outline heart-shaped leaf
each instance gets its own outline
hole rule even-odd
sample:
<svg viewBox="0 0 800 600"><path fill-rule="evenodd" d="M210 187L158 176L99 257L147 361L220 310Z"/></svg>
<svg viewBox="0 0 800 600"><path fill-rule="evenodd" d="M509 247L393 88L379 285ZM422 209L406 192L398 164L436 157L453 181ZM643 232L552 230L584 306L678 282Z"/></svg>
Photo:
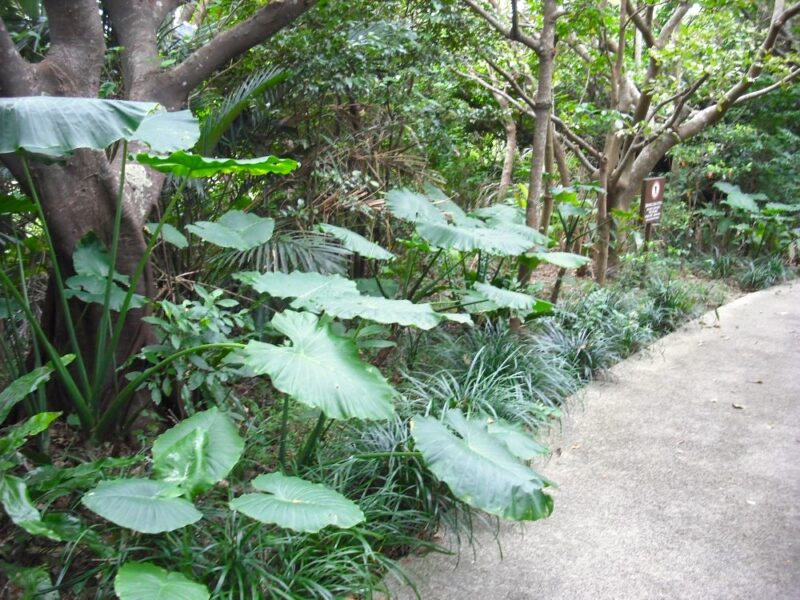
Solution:
<svg viewBox="0 0 800 600"><path fill-rule="evenodd" d="M547 517L552 511L552 498L542 491L548 482L530 468L520 463L504 444L488 432L486 422L468 421L458 409L447 411L446 420L447 426L433 417L415 417L412 422L412 433L417 447L431 471L450 488L454 495L474 507L504 518L515 520L533 520Z"/></svg>
<svg viewBox="0 0 800 600"><path fill-rule="evenodd" d="M114 585L114 591L121 600L208 600L211 596L204 585L194 582L179 573L170 572L150 563L127 562L121 566L115 578Z"/></svg>
<svg viewBox="0 0 800 600"><path fill-rule="evenodd" d="M394 414L392 399L395 392L375 367L360 361L357 348L352 340L335 335L327 324L321 324L315 314L288 311L274 315L272 325L291 340L292 346L276 346L252 340L240 353L246 366L252 369L255 374L268 374L276 388L308 406L320 409L328 417L338 419L387 419Z"/></svg>
<svg viewBox="0 0 800 600"><path fill-rule="evenodd" d="M189 417L158 437L153 444L152 448L154 472L157 478L180 486L192 495L207 489L226 477L241 458L244 447L244 441L229 418L216 408L212 408Z"/></svg>
<svg viewBox="0 0 800 600"><path fill-rule="evenodd" d="M243 495L230 502L231 508L263 523L273 524L300 532L316 532L327 526L331 525L341 528L349 528L363 521L365 517L357 505L339 493L323 485L312 483L296 477L289 477L279 473L272 473L258 476L252 483L256 489L266 493L252 493Z"/></svg>
<svg viewBox="0 0 800 600"><path fill-rule="evenodd" d="M245 213L241 211L234 210L225 213L215 222L200 221L185 227L193 234L208 242L223 248L231 248L242 251L246 251L265 243L271 238L275 224L273 219L260 217L251 213Z"/></svg>
<svg viewBox="0 0 800 600"><path fill-rule="evenodd" d="M251 271L235 273L234 277L253 288L257 293L264 293L277 298L296 298L291 304L292 308L298 309L302 308L319 311L320 307L318 301L321 297L331 299L342 297L359 295L356 283L339 275L324 275L313 272L302 272L296 271L288 274L277 272L262 273Z"/></svg>
<svg viewBox="0 0 800 600"><path fill-rule="evenodd" d="M144 479L120 479L101 482L98 486L83 496L82 503L90 510L102 517L120 526L144 533L159 533L175 530L195 522L202 518L202 514L188 501L179 496L184 492L181 488L169 482Z"/></svg>

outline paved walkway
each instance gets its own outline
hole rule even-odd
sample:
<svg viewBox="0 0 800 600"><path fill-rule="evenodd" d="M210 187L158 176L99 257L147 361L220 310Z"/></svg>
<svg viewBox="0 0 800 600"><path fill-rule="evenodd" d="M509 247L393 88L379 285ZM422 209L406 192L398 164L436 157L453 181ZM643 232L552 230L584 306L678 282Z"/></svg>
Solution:
<svg viewBox="0 0 800 600"><path fill-rule="evenodd" d="M419 579L418 589L423 600L518 600L695 599L800 600L800 283L745 296L711 314L663 340L648 353L615 366L611 383L593 383L577 403L553 446L561 450L540 469L561 486L555 495L555 511L550 519L525 525L509 524L501 526L502 560L490 529L479 530L477 554L464 547L458 565L456 557L437 555L410 558L404 565ZM399 598L414 598L406 587Z"/></svg>

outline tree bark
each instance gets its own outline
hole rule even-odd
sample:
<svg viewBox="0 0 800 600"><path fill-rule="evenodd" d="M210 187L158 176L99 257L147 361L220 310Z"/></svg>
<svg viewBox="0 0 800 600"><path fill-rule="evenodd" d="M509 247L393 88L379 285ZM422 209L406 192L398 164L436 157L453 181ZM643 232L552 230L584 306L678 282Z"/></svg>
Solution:
<svg viewBox="0 0 800 600"><path fill-rule="evenodd" d="M158 102L172 111L183 107L191 91L213 72L283 28L315 4L315 0L273 0L248 19L220 34L173 69L162 69L155 35L163 20L182 3L178 0L142 0L138 2L107 0L100 6L109 16L122 46L122 71L126 99ZM44 60L36 64L26 62L16 50L4 23L0 18L0 53L5 58L0 74L0 94L10 96L52 95L57 96L97 97L105 55L103 24L96 0L44 0L50 31L50 47ZM106 245L111 245L122 156L110 160L104 152L80 150L61 164L31 164L31 176L41 199L46 221L64 280L73 273L72 256L76 244L91 231ZM131 276L146 253L143 227L151 210L158 204L165 176L134 163L128 165L124 187L118 257L115 270ZM69 308L78 333L78 345L89 370L96 362L97 327L102 308L72 301ZM129 311L118 346L114 350L113 367L121 366L145 345L154 341L152 331L142 319L144 310ZM52 283L48 291L42 323L46 334L60 353L76 351L68 339L60 300ZM100 405L107 404L115 394L122 374L111 372L100 389ZM17 156L3 155L0 159L9 168L23 188L28 188ZM152 274L147 267L136 291L146 296L152 293ZM71 405L63 391L50 399L61 409Z"/></svg>

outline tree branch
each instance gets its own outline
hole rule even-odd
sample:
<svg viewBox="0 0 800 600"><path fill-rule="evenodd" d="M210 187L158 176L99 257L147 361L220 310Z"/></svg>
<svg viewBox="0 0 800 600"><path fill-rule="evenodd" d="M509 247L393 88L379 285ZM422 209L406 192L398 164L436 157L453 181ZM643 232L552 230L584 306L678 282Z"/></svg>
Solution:
<svg viewBox="0 0 800 600"><path fill-rule="evenodd" d="M648 4L638 10L633 7L631 0L626 0L627 11L630 13L630 19L641 33L644 41L648 47L652 47L656 45L656 40L651 29L650 28L639 13L643 9L647 8Z"/></svg>
<svg viewBox="0 0 800 600"><path fill-rule="evenodd" d="M539 40L521 32L517 29L515 36L512 28L507 28L493 15L487 11L475 0L461 0L466 4L477 14L485 20L496 30L507 39L520 42L533 50L538 54L541 50Z"/></svg>
<svg viewBox="0 0 800 600"><path fill-rule="evenodd" d="M153 99L153 95L142 89L149 79L160 71L160 61L156 34L159 26L165 17L167 8L177 2L155 2L151 0L145 0L145 7L127 0L106 0L106 7L119 42L124 49L121 56L123 78L128 98L135 100Z"/></svg>
<svg viewBox="0 0 800 600"><path fill-rule="evenodd" d="M602 153L593 147L570 129L566 123L554 114L551 114L551 120L560 128L563 135L565 137L588 152L592 157L598 160L602 159Z"/></svg>
<svg viewBox="0 0 800 600"><path fill-rule="evenodd" d="M786 76L777 82L771 85L741 96L732 104L737 105L752 100L768 93L796 79L800 76L800 67L791 72Z"/></svg>
<svg viewBox="0 0 800 600"><path fill-rule="evenodd" d="M205 79L228 62L267 39L291 23L315 4L317 0L272 0L247 20L214 37L211 42L194 52L180 64L159 76L157 84L168 89L170 94L182 99Z"/></svg>
<svg viewBox="0 0 800 600"><path fill-rule="evenodd" d="M591 173L595 173L598 168L590 162L580 149L569 140L562 136L561 134L557 133L556 135L560 142L570 150L587 170Z"/></svg>

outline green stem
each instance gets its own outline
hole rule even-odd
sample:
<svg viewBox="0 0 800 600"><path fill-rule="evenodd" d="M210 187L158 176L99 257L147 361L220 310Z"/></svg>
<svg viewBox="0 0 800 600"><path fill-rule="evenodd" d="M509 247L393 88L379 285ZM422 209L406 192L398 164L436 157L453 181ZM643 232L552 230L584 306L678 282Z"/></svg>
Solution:
<svg viewBox="0 0 800 600"><path fill-rule="evenodd" d="M127 141L123 141L120 178L115 207L115 216L112 236L109 267L104 293L102 316L97 333L95 359L95 367L92 380L92 394L90 398L93 404L93 409L98 412L100 404L100 394L109 362L115 359L115 346L106 349L105 345L107 333L110 325L111 315L110 299L114 284L121 226L126 163L127 159ZM124 319L124 314L120 314L120 319Z"/></svg>
<svg viewBox="0 0 800 600"><path fill-rule="evenodd" d="M229 342L204 344L184 349L174 353L144 371L126 385L113 400L108 409L104 412L97 425L96 431L98 437L102 438L116 419L122 406L148 378L176 360L186 355L206 350L225 349L231 350L244 348L245 344Z"/></svg>
<svg viewBox="0 0 800 600"><path fill-rule="evenodd" d="M278 461L281 468L282 472L286 472L286 450L288 430L289 412L289 396L285 394L283 405L280 436Z"/></svg>
<svg viewBox="0 0 800 600"><path fill-rule="evenodd" d="M323 430L326 421L326 417L324 413L320 413L316 424L313 430L310 434L303 449L298 463L298 467L302 467L306 465L310 457L314 450Z"/></svg>
<svg viewBox="0 0 800 600"><path fill-rule="evenodd" d="M425 278L444 250L439 249L434 255L430 262L427 263L423 269L419 277L407 296L409 298L414 298L415 294Z"/></svg>
<svg viewBox="0 0 800 600"><path fill-rule="evenodd" d="M38 216L42 223L42 227L45 237L48 252L53 268L53 275L56 281L57 294L60 302L70 343L72 347L82 386L83 386L85 396L91 392L91 387L88 374L78 342L75 329L66 294L66 290L52 238L45 217L43 207L32 178L27 160L23 155L22 164L25 175Z"/></svg>
<svg viewBox="0 0 800 600"><path fill-rule="evenodd" d="M128 310L139 281L145 270L152 252L158 240L164 224L171 215L174 208L186 185L187 179L184 178L166 208L156 228L148 242L143 255L137 266L136 270L129 282L129 287L122 304L117 322L114 329L111 342L111 348L116 348L122 333Z"/></svg>
<svg viewBox="0 0 800 600"><path fill-rule="evenodd" d="M462 253L462 258L451 267L447 268L440 276L435 279L427 286L420 291L412 300L415 302L425 297L443 280L450 277L448 276L461 265L465 264L466 255Z"/></svg>
<svg viewBox="0 0 800 600"><path fill-rule="evenodd" d="M90 430L94 422L92 414L89 410L85 400L72 377L61 361L61 357L49 341L36 318L22 296L5 273L0 269L0 280L6 287L20 305L34 333L40 340L53 365L55 371L62 380L68 394L72 399L84 429Z"/></svg>

